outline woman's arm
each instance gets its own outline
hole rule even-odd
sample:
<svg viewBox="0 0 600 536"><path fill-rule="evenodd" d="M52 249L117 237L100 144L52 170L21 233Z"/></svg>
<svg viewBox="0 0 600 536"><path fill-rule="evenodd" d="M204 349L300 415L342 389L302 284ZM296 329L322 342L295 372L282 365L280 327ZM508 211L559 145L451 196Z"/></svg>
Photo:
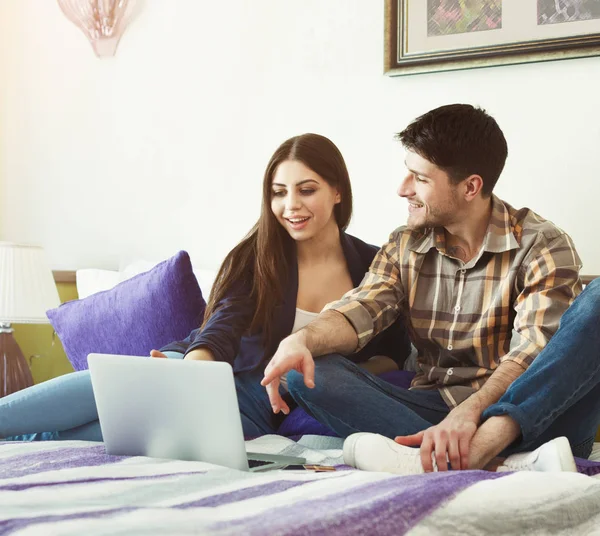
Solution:
<svg viewBox="0 0 600 536"><path fill-rule="evenodd" d="M209 361L215 361L214 355L213 355L212 351L207 348L203 347L188 352L185 356L184 360Z"/></svg>
<svg viewBox="0 0 600 536"><path fill-rule="evenodd" d="M241 338L250 326L255 309L253 301L250 297L251 293L250 273L248 278L233 284L230 290L217 305L215 310L202 329L196 330L185 352L185 359L207 358L207 351L217 361L224 361L232 364L238 352ZM196 352L203 350L202 354Z"/></svg>

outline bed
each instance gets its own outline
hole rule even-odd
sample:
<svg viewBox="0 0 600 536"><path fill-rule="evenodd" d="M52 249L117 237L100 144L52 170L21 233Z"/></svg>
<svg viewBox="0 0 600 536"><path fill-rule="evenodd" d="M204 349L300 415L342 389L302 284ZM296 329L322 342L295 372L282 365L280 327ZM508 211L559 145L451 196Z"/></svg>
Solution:
<svg viewBox="0 0 600 536"><path fill-rule="evenodd" d="M247 443L248 450L305 456L311 463L332 464L336 470L324 472L279 470L260 473L249 473L198 462L106 455L103 444L83 441L17 443L0 442L0 534L24 535L35 534L93 535L108 534L290 534L381 534L600 534L600 462L578 460L578 473L494 473L482 471L447 472L408 476L363 472L343 465L336 438L305 436L296 442L280 436L265 436ZM592 458L600 459L600 445L596 445Z"/></svg>
<svg viewBox="0 0 600 536"><path fill-rule="evenodd" d="M600 444L596 444L590 460L578 460L578 473L494 473L482 471L451 472L409 476L362 472L343 465L340 438L298 433L287 418L287 438L277 434L246 442L249 451L305 456L309 462L335 466L335 471L274 471L250 474L204 463L107 455L101 443L77 441L16 443L0 442L0 534L28 535L33 534L270 534L477 534L600 534ZM121 308L129 307L126 317L137 318L160 314L163 293L152 291L151 283L162 287L169 278L140 276L132 279L139 290L117 283L126 279L122 274L111 274L111 281L101 281L104 289L121 289L118 301L109 290L97 294L99 281L79 289L80 295L89 294L85 301L61 308L70 336L94 347L80 349L82 364L89 350L115 353L113 348L98 348L99 343L110 343L116 329L132 329L113 325L106 333L99 333L99 327L109 323L114 311L111 303L119 303ZM160 341L141 340L133 355L148 355L149 348L160 347ZM211 274L195 274L206 296ZM109 297L105 323L96 321L104 299ZM89 318L94 318L94 325L74 334ZM86 310L69 313L74 307L93 309L95 316L88 315ZM168 289L168 296L190 295ZM75 367L75 345L68 355ZM166 341L174 340L173 333L165 333ZM63 344L69 340L57 330ZM91 334L100 339L90 342Z"/></svg>

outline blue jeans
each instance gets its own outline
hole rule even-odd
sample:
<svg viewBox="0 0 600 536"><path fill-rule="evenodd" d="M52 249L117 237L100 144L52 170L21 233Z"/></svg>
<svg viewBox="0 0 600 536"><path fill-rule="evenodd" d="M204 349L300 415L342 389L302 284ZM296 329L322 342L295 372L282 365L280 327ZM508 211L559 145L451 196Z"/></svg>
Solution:
<svg viewBox="0 0 600 536"><path fill-rule="evenodd" d="M102 436L89 371L85 370L64 375L11 394L0 399L0 437L13 441L53 440L77 440L102 441ZM274 415L265 388L260 385L263 375L263 369L236 374L235 382L244 435L248 438L276 432L284 417L283 415ZM168 358L181 359L183 355L176 352L167 352Z"/></svg>
<svg viewBox="0 0 600 536"><path fill-rule="evenodd" d="M297 404L323 424L329 427L342 438L356 432L372 432L391 437L416 433L442 421L446 417L450 410L437 390L409 390L394 385L364 370L340 354L332 354L315 359L315 386L312 390L305 386L303 376L294 369L287 374L288 391Z"/></svg>
<svg viewBox="0 0 600 536"><path fill-rule="evenodd" d="M484 411L483 420L495 416L508 415L520 425L522 438L508 449L512 452L530 450L558 436L566 436L576 456L587 458L591 452L594 440L600 421L600 280L596 279L589 284L562 316L559 329L524 374L514 381L502 398Z"/></svg>
<svg viewBox="0 0 600 536"><path fill-rule="evenodd" d="M584 458L589 456L600 420L600 280L594 280L580 295L562 317L560 328L528 369L508 389L498 402L485 410L483 420L498 415L510 415L521 427L522 439L504 451L503 455L534 449L546 441L559 436L567 436L575 455ZM309 413L343 437L359 431L375 432L390 437L413 434L441 422L449 410L438 391L408 390L394 386L364 371L342 356L333 354L316 359L315 389L305 388L301 374L295 371L288 373L288 389L295 401Z"/></svg>

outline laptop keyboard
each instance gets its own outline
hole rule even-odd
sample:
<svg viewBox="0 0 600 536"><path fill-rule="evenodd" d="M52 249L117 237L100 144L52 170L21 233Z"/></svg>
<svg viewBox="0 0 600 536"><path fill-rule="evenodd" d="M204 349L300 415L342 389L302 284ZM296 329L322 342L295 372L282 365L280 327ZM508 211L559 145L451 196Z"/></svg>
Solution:
<svg viewBox="0 0 600 536"><path fill-rule="evenodd" d="M248 463L250 469L266 465L272 464L275 462L271 461L257 460L250 459L249 458Z"/></svg>

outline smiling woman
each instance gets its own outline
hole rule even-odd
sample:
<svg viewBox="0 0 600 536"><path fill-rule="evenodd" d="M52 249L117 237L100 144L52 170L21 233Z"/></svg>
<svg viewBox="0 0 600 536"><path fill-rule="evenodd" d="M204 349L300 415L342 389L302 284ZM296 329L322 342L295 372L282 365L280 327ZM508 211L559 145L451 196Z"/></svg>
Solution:
<svg viewBox="0 0 600 536"><path fill-rule="evenodd" d="M308 247L320 246L327 251L341 251L339 233L347 228L352 212L352 194L349 176L344 159L337 147L326 137L311 133L307 133L287 140L276 150L267 165L263 179L261 215L258 221L247 236L227 256L217 276L209 301L205 318L209 318L217 303L224 298L232 284L248 277L247 266L254 265L252 277L252 296L256 305L250 324L251 330L261 329L266 339L270 339L272 332L272 314L275 307L283 299L286 277L294 262L293 257L302 258L302 252Z"/></svg>

